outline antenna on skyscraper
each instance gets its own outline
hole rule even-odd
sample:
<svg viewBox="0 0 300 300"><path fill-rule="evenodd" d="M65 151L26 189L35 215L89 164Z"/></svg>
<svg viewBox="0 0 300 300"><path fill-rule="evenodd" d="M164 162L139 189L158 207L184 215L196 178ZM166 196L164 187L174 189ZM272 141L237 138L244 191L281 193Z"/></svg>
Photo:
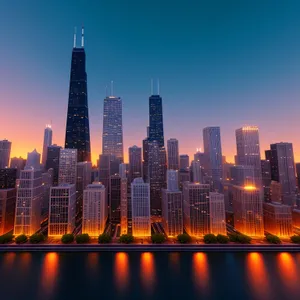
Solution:
<svg viewBox="0 0 300 300"><path fill-rule="evenodd" d="M82 25L82 31L81 44L82 49L84 46L84 28Z"/></svg>
<svg viewBox="0 0 300 300"><path fill-rule="evenodd" d="M73 48L76 48L76 33L77 29L78 28L74 27L74 37Z"/></svg>
<svg viewBox="0 0 300 300"><path fill-rule="evenodd" d="M113 81L111 81L111 96L113 96Z"/></svg>
<svg viewBox="0 0 300 300"><path fill-rule="evenodd" d="M153 79L151 77L151 95L153 95Z"/></svg>
<svg viewBox="0 0 300 300"><path fill-rule="evenodd" d="M157 90L158 96L160 93L160 83L158 78L157 80Z"/></svg>

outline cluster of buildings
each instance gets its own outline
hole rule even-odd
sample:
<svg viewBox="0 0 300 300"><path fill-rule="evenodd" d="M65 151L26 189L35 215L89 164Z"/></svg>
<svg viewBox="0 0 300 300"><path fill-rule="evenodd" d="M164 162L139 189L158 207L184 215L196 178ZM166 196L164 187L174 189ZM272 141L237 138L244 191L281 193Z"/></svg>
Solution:
<svg viewBox="0 0 300 300"><path fill-rule="evenodd" d="M122 114L122 98L111 95L104 98L102 146L102 152L96 166L92 166L87 91L86 61L84 46L84 32L82 28L81 46L77 48L75 35L72 55L65 143L64 148L52 143L52 130L50 124L45 127L42 157L36 150L28 154L27 159L17 158L10 158L11 142L7 140L0 140L0 235L12 230L16 234L31 234L48 230L48 236L61 236L66 233L80 232L95 236L103 233L110 224L117 224L121 234L130 233L137 237L147 237L151 235L153 222L170 238L185 232L194 237L201 237L208 233L225 234L229 231L235 231L259 238L264 236L266 232L287 238L300 229L300 164L295 165L292 143L276 143L271 145L262 159L259 141L259 129L255 126L246 126L236 130L236 149L235 164L228 163L222 153L221 136L220 127L207 127L203 129L204 152L197 151L192 158L185 154L180 154L179 142L176 138L169 139L165 146L163 119L162 99L158 91L149 97L149 124L146 137L142 142L140 147L134 145L128 149L129 163L124 163Z"/></svg>

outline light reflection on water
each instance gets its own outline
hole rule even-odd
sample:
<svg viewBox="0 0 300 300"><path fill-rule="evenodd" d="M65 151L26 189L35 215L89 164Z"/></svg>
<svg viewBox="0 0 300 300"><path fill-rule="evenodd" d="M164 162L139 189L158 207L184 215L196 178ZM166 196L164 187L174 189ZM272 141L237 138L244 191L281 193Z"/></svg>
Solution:
<svg viewBox="0 0 300 300"><path fill-rule="evenodd" d="M207 254L202 252L198 252L193 254L193 270L194 274L193 275L194 283L198 290L206 294L207 294L209 290L210 276L209 268L208 263Z"/></svg>
<svg viewBox="0 0 300 300"><path fill-rule="evenodd" d="M140 258L141 258L140 267L140 272L143 288L148 292L152 291L154 287L155 283L155 276L156 276L155 272L154 257L153 253L147 252L143 252L145 253L141 253Z"/></svg>
<svg viewBox="0 0 300 300"><path fill-rule="evenodd" d="M128 253L123 252L119 252L115 254L114 271L115 278L116 284L117 289L121 292L125 290L128 286L130 278L129 277L129 264Z"/></svg>

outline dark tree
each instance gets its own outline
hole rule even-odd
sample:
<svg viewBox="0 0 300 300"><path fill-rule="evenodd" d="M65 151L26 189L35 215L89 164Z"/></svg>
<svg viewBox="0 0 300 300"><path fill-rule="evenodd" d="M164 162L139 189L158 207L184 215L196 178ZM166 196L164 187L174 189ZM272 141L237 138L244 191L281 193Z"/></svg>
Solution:
<svg viewBox="0 0 300 300"><path fill-rule="evenodd" d="M134 241L134 237L132 235L128 234L124 234L120 236L119 242L122 243L129 244L133 242Z"/></svg>
<svg viewBox="0 0 300 300"><path fill-rule="evenodd" d="M73 242L74 240L74 235L72 234L64 234L61 239L61 242L65 244L68 244Z"/></svg>
<svg viewBox="0 0 300 300"><path fill-rule="evenodd" d="M160 244L164 242L165 242L166 238L164 234L158 233L156 233L151 236L152 243Z"/></svg>
<svg viewBox="0 0 300 300"><path fill-rule="evenodd" d="M207 244L215 244L217 243L217 239L215 235L213 234L206 234L204 237L204 242Z"/></svg>
<svg viewBox="0 0 300 300"><path fill-rule="evenodd" d="M22 244L27 242L28 241L28 237L24 234L22 234L20 235L15 238L15 242L18 244Z"/></svg>
<svg viewBox="0 0 300 300"><path fill-rule="evenodd" d="M189 243L191 242L191 238L188 234L184 233L183 234L179 234L177 237L177 241L180 243L185 244L185 243Z"/></svg>
<svg viewBox="0 0 300 300"><path fill-rule="evenodd" d="M86 233L82 234L78 234L75 239L76 239L76 243L79 244L86 244L90 242L90 236Z"/></svg>

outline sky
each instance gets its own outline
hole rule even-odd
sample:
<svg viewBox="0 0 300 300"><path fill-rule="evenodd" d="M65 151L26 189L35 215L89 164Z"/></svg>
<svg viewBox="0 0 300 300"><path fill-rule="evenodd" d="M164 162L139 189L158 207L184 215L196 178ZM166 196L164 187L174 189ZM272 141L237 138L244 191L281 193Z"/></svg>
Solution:
<svg viewBox="0 0 300 300"><path fill-rule="evenodd" d="M150 95L150 80L159 78L163 105L165 140L176 137L179 141L180 154L193 155L197 148L203 148L202 129L207 126L221 126L222 152L231 162L236 152L235 129L245 125L259 125L261 152L268 149L271 142L292 142L294 146L295 160L300 162L300 100L300 1L285 0L281 1L273 0L227 0L144 1L136 0L79 0L75 1L1 0L0 21L0 138L12 141L12 156L24 156L35 148L41 153L45 124L52 122L54 144L64 145L70 70L74 26L85 26L85 47L87 59L88 93L92 157L94 163L101 151L103 112L103 100L105 96L105 86L114 80L114 95L123 98L124 152L127 160L128 147L135 145L142 146L148 123L148 99Z"/></svg>

